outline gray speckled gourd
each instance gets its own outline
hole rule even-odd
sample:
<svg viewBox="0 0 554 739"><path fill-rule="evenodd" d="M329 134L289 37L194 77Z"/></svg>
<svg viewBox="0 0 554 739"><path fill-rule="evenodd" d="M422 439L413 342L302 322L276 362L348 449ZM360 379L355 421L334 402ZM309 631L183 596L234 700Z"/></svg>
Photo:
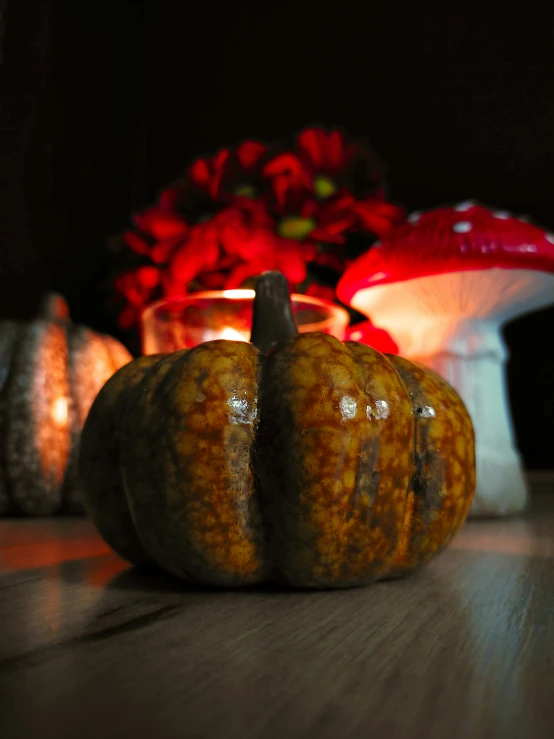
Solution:
<svg viewBox="0 0 554 739"><path fill-rule="evenodd" d="M49 515L62 509L73 512L83 512L83 506L77 466L80 435L88 411L99 390L114 372L132 359L125 347L110 336L96 333L85 327L71 323L67 304L60 295L47 294L38 319L26 323L7 321L0 322L0 514L17 512L29 515Z"/></svg>

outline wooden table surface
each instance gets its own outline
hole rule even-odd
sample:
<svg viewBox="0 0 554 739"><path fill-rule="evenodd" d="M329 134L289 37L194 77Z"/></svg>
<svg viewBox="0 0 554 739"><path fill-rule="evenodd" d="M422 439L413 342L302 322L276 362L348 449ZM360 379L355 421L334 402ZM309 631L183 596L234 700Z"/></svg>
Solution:
<svg viewBox="0 0 554 739"><path fill-rule="evenodd" d="M554 484L535 482L533 506L525 516L509 520L468 522L448 550L422 571L405 581L385 582L356 590L327 592L285 592L276 590L222 591L191 590L165 576L140 576L108 551L85 519L7 520L0 522L0 738L85 739L140 738L313 739L512 739L552 739L554 735Z"/></svg>

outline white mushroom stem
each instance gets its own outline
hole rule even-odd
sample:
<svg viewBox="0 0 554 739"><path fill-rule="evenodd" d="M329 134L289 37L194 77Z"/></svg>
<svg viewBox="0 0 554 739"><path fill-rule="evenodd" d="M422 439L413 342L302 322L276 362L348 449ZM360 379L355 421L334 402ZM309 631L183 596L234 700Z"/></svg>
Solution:
<svg viewBox="0 0 554 739"><path fill-rule="evenodd" d="M479 327L478 344L475 333L469 334L464 345L459 335L452 341L446 341L443 350L431 355L414 357L413 359L435 370L455 387L463 398L473 421L476 435L477 488L470 512L472 516L507 515L524 510L528 501L528 490L523 471L522 461L516 446L511 419L506 384L505 364L508 357L498 327L493 324L484 323Z"/></svg>
<svg viewBox="0 0 554 739"><path fill-rule="evenodd" d="M554 278L550 274L526 270L490 269L481 271L469 271L418 278L402 282L372 287L358 292L352 302L352 306L372 319L376 326L386 329L398 344L400 353L437 371L457 389L467 406L473 421L476 436L477 488L470 516L507 515L524 510L529 498L520 458L515 442L507 393L505 367L507 352L500 329L506 320L554 302Z"/></svg>

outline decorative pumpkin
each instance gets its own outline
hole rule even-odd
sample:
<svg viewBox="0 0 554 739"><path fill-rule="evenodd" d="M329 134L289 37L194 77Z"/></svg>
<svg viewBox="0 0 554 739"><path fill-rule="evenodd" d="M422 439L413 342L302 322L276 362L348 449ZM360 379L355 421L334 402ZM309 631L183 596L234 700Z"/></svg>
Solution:
<svg viewBox="0 0 554 739"><path fill-rule="evenodd" d="M70 322L67 304L60 295L47 294L39 318L28 323L0 321L0 513L17 512L32 515L49 515L61 509L73 512L83 511L82 499L78 477L78 450L81 430L95 395L113 373L132 358L125 348L114 339Z"/></svg>
<svg viewBox="0 0 554 739"><path fill-rule="evenodd" d="M136 565L157 565L187 581L222 586L239 586L274 580L302 587L349 587L403 574L426 562L447 545L467 515L475 485L474 435L470 417L458 394L435 373L397 356L387 357L367 346L318 333L296 334L285 279L278 273L266 273L257 282L251 343L217 340L164 356L145 356L121 368L107 383L94 402L83 430L80 466L87 507L101 535L116 552Z"/></svg>

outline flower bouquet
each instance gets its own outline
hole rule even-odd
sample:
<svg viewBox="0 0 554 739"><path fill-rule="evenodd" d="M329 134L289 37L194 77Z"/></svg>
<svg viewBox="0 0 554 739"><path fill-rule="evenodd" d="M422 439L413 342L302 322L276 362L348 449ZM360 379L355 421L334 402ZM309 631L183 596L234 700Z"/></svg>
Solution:
<svg viewBox="0 0 554 739"><path fill-rule="evenodd" d="M161 192L156 204L134 215L132 229L124 231L114 242L120 258L120 267L114 279L119 326L124 330L134 329L143 308L154 300L198 291L250 287L261 272L271 269L279 270L287 277L291 291L336 301L335 286L341 274L351 261L405 218L402 208L386 200L382 164L363 142L350 140L342 131L308 127L298 135L291 146L268 145L252 140L245 141L236 147L222 149L210 157L195 160L180 180Z"/></svg>

